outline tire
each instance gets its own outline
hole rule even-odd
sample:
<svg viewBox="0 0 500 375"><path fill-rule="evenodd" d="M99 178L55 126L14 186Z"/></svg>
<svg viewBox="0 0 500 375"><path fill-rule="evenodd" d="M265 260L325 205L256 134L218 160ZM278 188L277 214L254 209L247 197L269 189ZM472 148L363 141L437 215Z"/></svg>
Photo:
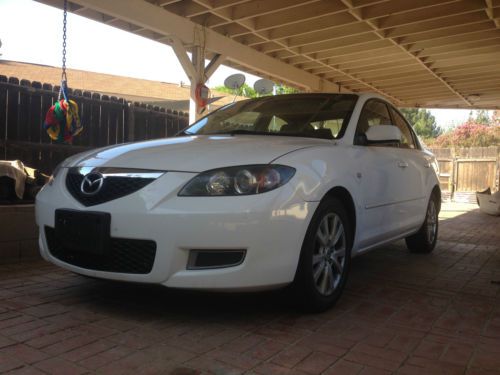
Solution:
<svg viewBox="0 0 500 375"><path fill-rule="evenodd" d="M292 287L295 300L303 310L310 312L321 312L327 310L335 304L341 295L346 282L351 262L352 230L346 210L337 198L326 197L320 204L313 217L309 226L302 246L300 259L295 279Z"/></svg>
<svg viewBox="0 0 500 375"><path fill-rule="evenodd" d="M430 253L435 247L438 235L438 226L439 222L438 218L439 210L439 204L437 195L432 193L427 207L425 220L418 232L411 236L405 238L405 240L407 247L411 252L418 253Z"/></svg>

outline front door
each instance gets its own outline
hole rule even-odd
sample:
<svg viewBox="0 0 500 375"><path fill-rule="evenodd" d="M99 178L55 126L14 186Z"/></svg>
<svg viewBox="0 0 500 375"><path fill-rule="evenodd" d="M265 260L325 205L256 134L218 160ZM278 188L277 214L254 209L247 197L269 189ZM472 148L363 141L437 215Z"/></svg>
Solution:
<svg viewBox="0 0 500 375"><path fill-rule="evenodd" d="M391 145L369 145L364 142L365 133L371 126L388 125L392 123L387 105L379 100L369 100L362 109L356 130L354 152L357 167L354 173L360 186L363 214L359 221L360 229L357 240L359 249L397 236L400 232L401 204L404 199L403 192L405 187L401 177L402 170L400 156L395 152L396 148Z"/></svg>
<svg viewBox="0 0 500 375"><path fill-rule="evenodd" d="M402 134L400 146L393 151L397 156L401 174L401 178L404 183L404 188L401 192L401 219L400 223L402 231L411 229L422 224L427 205L427 199L425 191L425 185L429 178L431 173L431 164L424 154L419 148L415 135L402 115L391 106L389 106L393 120L393 124L399 128Z"/></svg>

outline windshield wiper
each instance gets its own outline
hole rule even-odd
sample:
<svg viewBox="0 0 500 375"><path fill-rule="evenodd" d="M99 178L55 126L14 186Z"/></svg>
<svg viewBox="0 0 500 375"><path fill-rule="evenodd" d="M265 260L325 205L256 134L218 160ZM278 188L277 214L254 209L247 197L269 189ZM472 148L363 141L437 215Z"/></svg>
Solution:
<svg viewBox="0 0 500 375"><path fill-rule="evenodd" d="M194 135L194 133L188 132L185 130L178 132L175 136L193 135Z"/></svg>

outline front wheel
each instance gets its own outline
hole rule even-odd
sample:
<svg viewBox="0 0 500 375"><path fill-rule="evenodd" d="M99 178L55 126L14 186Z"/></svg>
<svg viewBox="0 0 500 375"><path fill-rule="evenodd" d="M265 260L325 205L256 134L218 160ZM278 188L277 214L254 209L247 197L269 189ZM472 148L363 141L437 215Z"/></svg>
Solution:
<svg viewBox="0 0 500 375"><path fill-rule="evenodd" d="M425 220L418 232L411 236L405 238L406 244L409 250L416 253L430 253L435 247L438 235L438 204L439 204L437 196L433 194L430 199L427 208Z"/></svg>
<svg viewBox="0 0 500 375"><path fill-rule="evenodd" d="M346 211L338 199L328 197L321 202L309 225L302 248L298 269L294 282L295 295L300 305L308 311L313 312L323 311L333 306L340 296L346 281L349 269L351 257L351 226Z"/></svg>

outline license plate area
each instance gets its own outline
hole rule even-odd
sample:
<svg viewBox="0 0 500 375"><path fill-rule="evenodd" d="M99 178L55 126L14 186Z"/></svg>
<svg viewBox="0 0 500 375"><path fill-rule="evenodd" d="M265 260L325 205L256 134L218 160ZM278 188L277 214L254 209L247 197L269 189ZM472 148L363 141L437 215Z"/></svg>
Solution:
<svg viewBox="0 0 500 375"><path fill-rule="evenodd" d="M111 216L109 213L89 211L83 211L64 209L57 209L55 212L55 234L63 247L68 250L78 252L103 255L108 247L109 249Z"/></svg>

